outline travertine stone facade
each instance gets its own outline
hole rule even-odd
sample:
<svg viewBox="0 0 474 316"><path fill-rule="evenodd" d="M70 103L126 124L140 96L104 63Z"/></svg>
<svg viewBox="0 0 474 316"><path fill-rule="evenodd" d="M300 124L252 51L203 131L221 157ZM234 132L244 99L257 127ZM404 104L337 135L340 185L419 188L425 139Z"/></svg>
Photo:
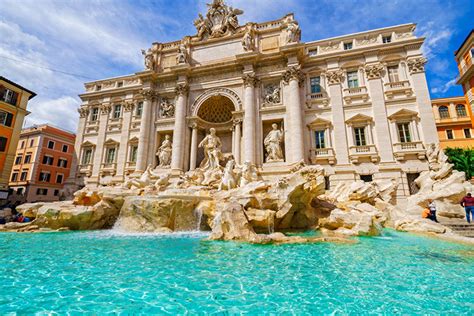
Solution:
<svg viewBox="0 0 474 316"><path fill-rule="evenodd" d="M415 24L407 24L305 43L300 40L300 28L292 13L278 20L257 24L238 25L239 10L231 10L221 1L215 0L210 6L206 16L200 16L195 22L197 34L172 43L155 43L145 52L145 70L132 75L86 83L86 92L81 95L83 102L76 144L78 159L77 178L90 186L123 181L126 176L145 170L148 165L157 166L157 171L179 174L199 167L204 157L203 149L198 146L213 127L222 142L222 154L235 157L238 164L248 161L255 163L265 178L288 173L294 163L323 164L331 186L341 180L395 178L400 182L398 197L409 195L409 182L420 172L427 169L424 144L438 142L424 70L425 61L420 50L424 39L414 36ZM276 160L268 162L264 141L274 123L283 131L283 161ZM172 143L171 163L167 167L159 162L168 158L169 143L162 144L166 139Z"/></svg>

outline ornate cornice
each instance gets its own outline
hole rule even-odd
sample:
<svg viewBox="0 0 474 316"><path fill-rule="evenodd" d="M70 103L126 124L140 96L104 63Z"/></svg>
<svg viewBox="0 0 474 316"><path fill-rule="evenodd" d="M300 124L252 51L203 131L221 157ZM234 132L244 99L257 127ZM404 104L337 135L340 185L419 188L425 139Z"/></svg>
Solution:
<svg viewBox="0 0 474 316"><path fill-rule="evenodd" d="M407 60L407 64L410 73L416 73L423 72L425 71L424 66L427 62L427 59L423 57L419 57L415 58L412 58Z"/></svg>
<svg viewBox="0 0 474 316"><path fill-rule="evenodd" d="M189 90L189 85L186 83L177 84L177 85L175 89L176 95L181 96L186 96L188 94Z"/></svg>
<svg viewBox="0 0 474 316"><path fill-rule="evenodd" d="M110 103L104 103L99 106L99 107L101 114L108 114L111 110L112 107Z"/></svg>
<svg viewBox="0 0 474 316"><path fill-rule="evenodd" d="M252 86L250 87L255 87L259 81L253 72L248 74L244 74L242 77L243 82L245 87Z"/></svg>
<svg viewBox="0 0 474 316"><path fill-rule="evenodd" d="M341 70L335 70L333 71L327 71L325 74L329 85L340 84L343 80L344 76L344 72Z"/></svg>
<svg viewBox="0 0 474 316"><path fill-rule="evenodd" d="M87 116L89 113L89 109L86 107L81 107L77 109L80 116L80 118L82 118L87 117Z"/></svg>
<svg viewBox="0 0 474 316"><path fill-rule="evenodd" d="M366 65L365 68L364 67L368 80L375 79L379 79L382 77L382 73L384 69L384 67L381 63L377 63L377 64Z"/></svg>
<svg viewBox="0 0 474 316"><path fill-rule="evenodd" d="M305 77L299 66L291 66L293 67L289 67L283 75L282 77L285 84L287 84L292 80L297 80L300 86L304 81Z"/></svg>

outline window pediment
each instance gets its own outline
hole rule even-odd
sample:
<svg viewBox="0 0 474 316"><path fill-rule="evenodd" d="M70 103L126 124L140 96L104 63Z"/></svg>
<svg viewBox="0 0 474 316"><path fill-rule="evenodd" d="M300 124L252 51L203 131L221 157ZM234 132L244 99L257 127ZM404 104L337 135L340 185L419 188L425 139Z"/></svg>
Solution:
<svg viewBox="0 0 474 316"><path fill-rule="evenodd" d="M112 139L108 139L104 144L104 145L109 146L114 146L119 144L120 143Z"/></svg>
<svg viewBox="0 0 474 316"><path fill-rule="evenodd" d="M418 112L406 109L402 109L398 111L389 116L388 115L388 119L392 121L404 119L411 119L418 118Z"/></svg>
<svg viewBox="0 0 474 316"><path fill-rule="evenodd" d="M331 126L332 126L332 122L328 120L326 120L322 118L319 117L317 118L307 125L310 128L324 127L327 128Z"/></svg>
<svg viewBox="0 0 474 316"><path fill-rule="evenodd" d="M97 146L89 141L87 141L83 143L82 143L81 147L94 147Z"/></svg>
<svg viewBox="0 0 474 316"><path fill-rule="evenodd" d="M373 118L369 116L362 114L359 113L350 118L351 119L346 120L346 124L351 124L349 125L358 124L370 124L373 120Z"/></svg>

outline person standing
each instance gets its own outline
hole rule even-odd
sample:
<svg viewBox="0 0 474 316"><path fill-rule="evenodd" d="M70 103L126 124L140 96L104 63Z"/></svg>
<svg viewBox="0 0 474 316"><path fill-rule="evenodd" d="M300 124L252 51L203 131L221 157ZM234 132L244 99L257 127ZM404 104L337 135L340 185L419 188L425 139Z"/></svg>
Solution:
<svg viewBox="0 0 474 316"><path fill-rule="evenodd" d="M467 193L465 197L462 199L460 204L464 207L466 214L466 219L468 223L471 223L471 215L474 221L474 198L471 193Z"/></svg>
<svg viewBox="0 0 474 316"><path fill-rule="evenodd" d="M429 204L428 206L430 213L430 214L428 218L433 221L438 222L436 215L436 205L434 201L433 200L429 200Z"/></svg>

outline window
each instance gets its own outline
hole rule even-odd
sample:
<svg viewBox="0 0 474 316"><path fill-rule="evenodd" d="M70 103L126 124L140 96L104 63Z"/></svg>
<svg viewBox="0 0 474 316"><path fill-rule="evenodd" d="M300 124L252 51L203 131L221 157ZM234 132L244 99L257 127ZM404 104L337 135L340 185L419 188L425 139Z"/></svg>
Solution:
<svg viewBox="0 0 474 316"><path fill-rule="evenodd" d="M43 156L43 158L42 163L48 165L53 165L54 159L52 156L45 156L47 155Z"/></svg>
<svg viewBox="0 0 474 316"><path fill-rule="evenodd" d="M319 93L321 92L320 79L319 75L318 77L314 77L310 78L310 82L311 92L312 94Z"/></svg>
<svg viewBox="0 0 474 316"><path fill-rule="evenodd" d="M22 171L20 177L20 181L26 181L28 173L28 171L26 170L24 171Z"/></svg>
<svg viewBox="0 0 474 316"><path fill-rule="evenodd" d="M56 183L58 184L62 184L63 180L63 175L61 174L57 174L56 179Z"/></svg>
<svg viewBox="0 0 474 316"><path fill-rule="evenodd" d="M63 168L67 168L67 159L60 158L59 157L57 166Z"/></svg>
<svg viewBox="0 0 474 316"><path fill-rule="evenodd" d="M310 57L318 55L317 54L317 49L312 49L308 51L308 54Z"/></svg>
<svg viewBox="0 0 474 316"><path fill-rule="evenodd" d="M23 189L25 188L18 188L16 193L18 194L16 195L23 195Z"/></svg>
<svg viewBox="0 0 474 316"><path fill-rule="evenodd" d="M107 164L111 164L115 162L115 156L116 148L114 147L110 148L108 148L106 154L106 162Z"/></svg>
<svg viewBox="0 0 474 316"><path fill-rule="evenodd" d="M48 189L40 188L38 188L36 192L37 195L42 195L46 196L48 193Z"/></svg>
<svg viewBox="0 0 474 316"><path fill-rule="evenodd" d="M117 83L117 87L119 88L123 86L123 81L121 81Z"/></svg>
<svg viewBox="0 0 474 316"><path fill-rule="evenodd" d="M59 190L57 189L55 190L54 191L54 196L59 196Z"/></svg>
<svg viewBox="0 0 474 316"><path fill-rule="evenodd" d="M141 117L143 109L143 102L139 102L136 107L136 111L135 113L136 117Z"/></svg>
<svg viewBox="0 0 474 316"><path fill-rule="evenodd" d="M5 152L6 150L7 141L8 139L4 137L1 137L0 135L0 152Z"/></svg>
<svg viewBox="0 0 474 316"><path fill-rule="evenodd" d="M0 100L15 106L18 98L18 93L11 90L4 88L6 87L1 86L0 93Z"/></svg>
<svg viewBox="0 0 474 316"><path fill-rule="evenodd" d="M344 43L344 50L349 50L353 48L353 46L352 42L346 42L348 43Z"/></svg>
<svg viewBox="0 0 474 316"><path fill-rule="evenodd" d="M12 173L11 180L11 182L16 182L18 178L18 173L16 172L14 173Z"/></svg>
<svg viewBox="0 0 474 316"><path fill-rule="evenodd" d="M355 129L354 127L355 145L358 146L365 146L367 145L366 140L365 131L365 127L356 127Z"/></svg>
<svg viewBox="0 0 474 316"><path fill-rule="evenodd" d="M117 119L121 117L121 105L115 105L114 108L113 115L113 119Z"/></svg>
<svg viewBox="0 0 474 316"><path fill-rule="evenodd" d="M22 161L22 156L20 155L16 157L15 161L15 165L20 165Z"/></svg>
<svg viewBox="0 0 474 316"><path fill-rule="evenodd" d="M96 87L96 91L100 91L102 87L101 85L97 85Z"/></svg>
<svg viewBox="0 0 474 316"><path fill-rule="evenodd" d="M453 130L446 130L446 133L447 139L454 139L454 137Z"/></svg>
<svg viewBox="0 0 474 316"><path fill-rule="evenodd" d="M347 77L348 87L351 88L355 88L359 87L358 79L358 75L357 71L350 71L352 72L347 72Z"/></svg>
<svg viewBox="0 0 474 316"><path fill-rule="evenodd" d="M49 172L40 172L39 177L39 181L42 182L49 182L51 176Z"/></svg>
<svg viewBox="0 0 474 316"><path fill-rule="evenodd" d="M23 149L25 146L25 141L22 141L20 144L20 149Z"/></svg>
<svg viewBox="0 0 474 316"><path fill-rule="evenodd" d="M0 125L4 125L5 126L10 127L12 126L13 114L12 114L8 112L0 111Z"/></svg>
<svg viewBox="0 0 474 316"><path fill-rule="evenodd" d="M137 158L137 156L138 146L136 145L132 145L130 148L130 157L129 161L132 162L136 162Z"/></svg>
<svg viewBox="0 0 474 316"><path fill-rule="evenodd" d="M382 39L383 43L390 43L391 41L391 36L389 35L387 36L383 36Z"/></svg>
<svg viewBox="0 0 474 316"><path fill-rule="evenodd" d="M28 154L25 156L24 163L27 164L31 162L31 154Z"/></svg>
<svg viewBox="0 0 474 316"><path fill-rule="evenodd" d="M409 127L409 123L398 123L397 126L399 137L399 141L402 143L407 143L411 142L411 136Z"/></svg>
<svg viewBox="0 0 474 316"><path fill-rule="evenodd" d="M325 131L323 130L319 130L321 131L315 131L315 139L316 143L315 145L317 149L326 148L325 143Z"/></svg>
<svg viewBox="0 0 474 316"><path fill-rule="evenodd" d="M456 105L456 112L458 117L466 117L467 115L466 108L463 104L460 104Z"/></svg>
<svg viewBox="0 0 474 316"><path fill-rule="evenodd" d="M372 182L373 178L373 176L371 175L360 175L360 179L365 182Z"/></svg>
<svg viewBox="0 0 474 316"><path fill-rule="evenodd" d="M399 78L398 66L391 66L387 67L388 71L389 81L393 83L394 82L398 82L400 81Z"/></svg>
<svg viewBox="0 0 474 316"><path fill-rule="evenodd" d="M33 147L34 145L34 139L31 139L30 143L30 147Z"/></svg>
<svg viewBox="0 0 474 316"><path fill-rule="evenodd" d="M50 149L54 149L54 145L55 145L54 141L48 141L48 143L47 147Z"/></svg>
<svg viewBox="0 0 474 316"><path fill-rule="evenodd" d="M450 117L449 112L449 110L447 106L440 106L438 110L439 112L440 118L442 119L446 119Z"/></svg>
<svg viewBox="0 0 474 316"><path fill-rule="evenodd" d="M94 122L98 120L99 108L97 107L93 107L95 108L92 108L90 120L92 122Z"/></svg>
<svg viewBox="0 0 474 316"><path fill-rule="evenodd" d="M84 165L90 164L92 159L92 149L84 149L82 163Z"/></svg>
<svg viewBox="0 0 474 316"><path fill-rule="evenodd" d="M471 135L471 130L469 129L464 129L464 132L465 138L469 138L473 137Z"/></svg>

